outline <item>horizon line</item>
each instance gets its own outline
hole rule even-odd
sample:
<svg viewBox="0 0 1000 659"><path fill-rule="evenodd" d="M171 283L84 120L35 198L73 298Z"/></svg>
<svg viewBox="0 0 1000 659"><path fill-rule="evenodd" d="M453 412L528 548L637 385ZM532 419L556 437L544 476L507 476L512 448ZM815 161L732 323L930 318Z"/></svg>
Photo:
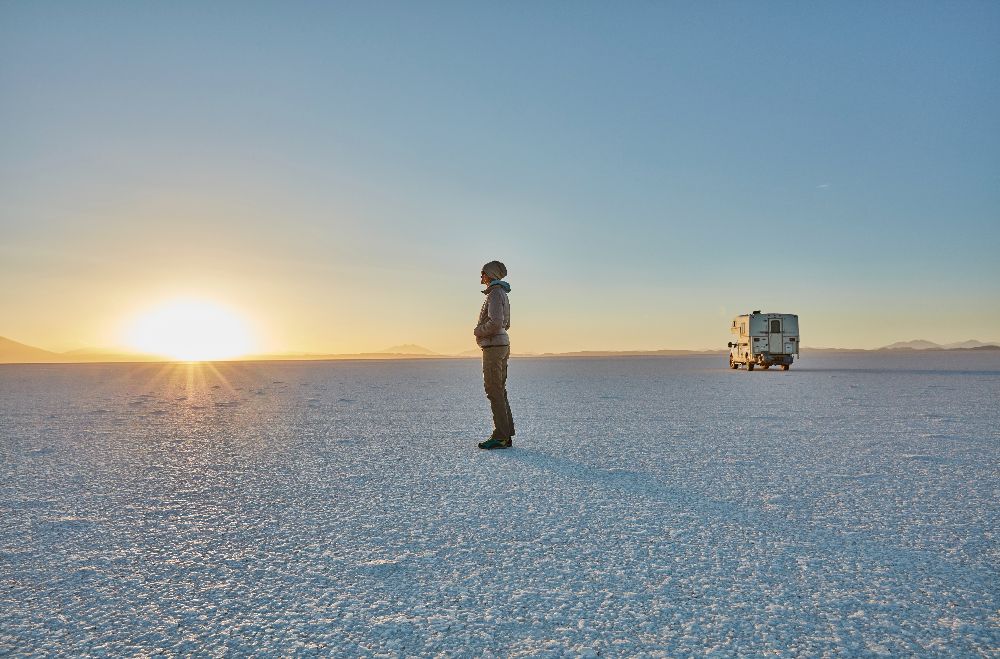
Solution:
<svg viewBox="0 0 1000 659"><path fill-rule="evenodd" d="M121 354L108 359L46 360L0 360L0 365L35 365L112 364L188 364L288 362L360 361L364 362L479 359L477 354L425 354L385 353L343 353L290 356L270 355L256 355L234 358L194 360L172 359L163 357ZM690 350L608 351L588 350L557 353L512 353L510 358L527 359L546 359L639 358L643 357L658 358L710 356L727 354L728 350ZM1000 351L1000 344L987 344L979 347L959 348L844 348L802 347L802 352L851 353L866 353L873 352L895 354L987 352Z"/></svg>

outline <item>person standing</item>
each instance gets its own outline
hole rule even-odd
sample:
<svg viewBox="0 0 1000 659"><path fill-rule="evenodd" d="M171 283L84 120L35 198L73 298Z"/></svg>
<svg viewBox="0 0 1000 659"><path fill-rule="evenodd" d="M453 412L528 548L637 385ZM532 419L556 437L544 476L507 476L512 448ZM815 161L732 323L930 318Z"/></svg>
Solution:
<svg viewBox="0 0 1000 659"><path fill-rule="evenodd" d="M511 287L503 278L508 274L504 264L498 261L492 261L482 266L480 282L488 287L481 292L486 296L480 312L478 323L473 332L483 353L483 371L485 392L490 403L493 420L494 430L488 439L478 444L479 448L490 450L510 448L515 431L506 389L507 369L510 352L510 343L507 331L510 326L510 306L508 297Z"/></svg>

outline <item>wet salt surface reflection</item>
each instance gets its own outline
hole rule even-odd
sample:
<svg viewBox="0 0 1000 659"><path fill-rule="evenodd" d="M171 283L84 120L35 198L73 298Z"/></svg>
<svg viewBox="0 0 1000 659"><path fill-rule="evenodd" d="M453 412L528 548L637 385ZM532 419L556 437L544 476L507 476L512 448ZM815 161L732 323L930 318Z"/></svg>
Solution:
<svg viewBox="0 0 1000 659"><path fill-rule="evenodd" d="M997 513L1000 357L991 353L917 355L806 357L786 373L729 371L718 357L627 359L514 359L511 364L511 402L519 430L514 451L483 453L474 446L489 430L478 362L456 361L0 366L0 653L140 653L547 654L807 653L988 654L998 646Z"/></svg>

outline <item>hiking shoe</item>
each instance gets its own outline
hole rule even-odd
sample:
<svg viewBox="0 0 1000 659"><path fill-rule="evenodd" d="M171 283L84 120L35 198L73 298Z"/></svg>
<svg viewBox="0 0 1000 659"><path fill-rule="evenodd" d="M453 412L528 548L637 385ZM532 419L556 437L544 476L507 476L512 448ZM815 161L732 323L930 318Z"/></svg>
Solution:
<svg viewBox="0 0 1000 659"><path fill-rule="evenodd" d="M479 448L489 450L510 448L512 445L511 439L491 438L478 444Z"/></svg>

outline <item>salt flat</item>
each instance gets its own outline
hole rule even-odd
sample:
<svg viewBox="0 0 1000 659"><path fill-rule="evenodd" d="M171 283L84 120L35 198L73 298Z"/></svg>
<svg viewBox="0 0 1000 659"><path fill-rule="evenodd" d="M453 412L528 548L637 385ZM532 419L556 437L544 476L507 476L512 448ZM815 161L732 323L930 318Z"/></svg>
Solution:
<svg viewBox="0 0 1000 659"><path fill-rule="evenodd" d="M486 453L474 446L489 430L477 361L450 361L0 366L0 654L149 654L522 655L847 654L996 656L1000 649L998 520L1000 476L1000 354L968 353L914 355L807 355L789 371L729 371L722 357L602 359L516 359L511 362L511 401L518 429L514 450Z"/></svg>

